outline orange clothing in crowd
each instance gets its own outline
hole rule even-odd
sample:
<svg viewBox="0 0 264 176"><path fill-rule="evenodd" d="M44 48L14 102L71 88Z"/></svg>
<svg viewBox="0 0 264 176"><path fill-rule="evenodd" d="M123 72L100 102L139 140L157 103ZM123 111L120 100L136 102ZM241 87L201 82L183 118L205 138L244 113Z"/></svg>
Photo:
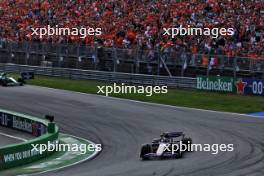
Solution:
<svg viewBox="0 0 264 176"><path fill-rule="evenodd" d="M202 56L202 66L207 67L208 65L208 58L204 53Z"/></svg>
<svg viewBox="0 0 264 176"><path fill-rule="evenodd" d="M248 54L248 56L249 58L254 60L258 59L258 57L256 53L252 53Z"/></svg>
<svg viewBox="0 0 264 176"><path fill-rule="evenodd" d="M55 43L60 42L72 42L76 43L80 42L88 44L92 43L91 37L83 39L77 36L46 36L40 39L39 36L30 36L32 32L30 28L39 28L47 26L48 24L71 28L90 27L94 28L98 27L102 28L102 36L96 36L106 47L114 43L120 47L127 47L136 48L138 44L150 46L152 48L163 43L165 47L180 48L184 45L188 52L197 53L202 53L206 50L204 46L205 42L212 43L216 43L216 40L202 35L192 36L178 36L173 39L168 35L163 35L165 28L170 28L181 25L185 27L188 26L197 27L197 21L202 26L212 28L217 27L234 28L234 31L239 31L238 35L233 36L221 36L225 41L225 47L226 53L230 56L234 56L238 54L243 57L248 56L249 51L253 51L254 55L250 52L249 57L253 59L261 57L264 50L264 45L262 41L264 37L264 25L263 14L259 13L264 7L263 1L231 1L209 0L205 1L201 0L181 1L161 1L145 0L141 1L121 0L106 0L94 1L80 0L68 1L54 0L43 0L39 1L33 0L0 0L0 36L5 39L15 41L32 40L51 41ZM261 39L256 42L245 40L257 37L257 32ZM253 29L249 26L254 26L261 31L248 31ZM124 38L130 40L129 42L123 42ZM237 43L241 43L239 48L235 47ZM117 37L118 32L123 34ZM205 12L207 8L211 12ZM240 9L239 11L229 9ZM125 45L130 42L130 46ZM208 18L211 13L212 15ZM111 36L106 35L111 34Z"/></svg>
<svg viewBox="0 0 264 176"><path fill-rule="evenodd" d="M198 49L196 45L195 45L191 46L192 55L193 54L197 54L198 53Z"/></svg>

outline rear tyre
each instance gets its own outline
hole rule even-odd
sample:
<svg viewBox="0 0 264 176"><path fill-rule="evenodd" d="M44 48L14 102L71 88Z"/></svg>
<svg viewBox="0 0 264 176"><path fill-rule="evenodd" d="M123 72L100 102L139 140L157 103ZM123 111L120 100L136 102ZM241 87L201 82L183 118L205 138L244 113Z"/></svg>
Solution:
<svg viewBox="0 0 264 176"><path fill-rule="evenodd" d="M182 141L182 143L188 146L188 145L192 145L192 139L190 138L184 138ZM185 151L188 152L192 152L189 150Z"/></svg>
<svg viewBox="0 0 264 176"><path fill-rule="evenodd" d="M178 155L179 160L181 158L183 158L183 152L180 151Z"/></svg>
<svg viewBox="0 0 264 176"><path fill-rule="evenodd" d="M3 80L5 81L2 81L2 85L3 87L7 87L7 81Z"/></svg>

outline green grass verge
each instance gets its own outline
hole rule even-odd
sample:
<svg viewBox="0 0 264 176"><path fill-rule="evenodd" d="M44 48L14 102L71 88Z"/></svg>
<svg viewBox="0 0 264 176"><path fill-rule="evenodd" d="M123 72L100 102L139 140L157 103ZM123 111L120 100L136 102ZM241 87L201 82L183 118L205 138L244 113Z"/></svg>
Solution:
<svg viewBox="0 0 264 176"><path fill-rule="evenodd" d="M167 94L157 94L150 97L145 96L141 94L115 94L110 96L116 97L137 100L148 102L153 102L163 104L179 106L198 108L211 110L231 112L244 113L257 112L264 111L264 97L249 96L245 96L230 94L190 90L171 89ZM36 79L27 81L28 84L59 89L75 91L86 93L96 94L98 90L97 86L110 85L110 83L106 83L97 81L73 80L63 78L40 76L36 76Z"/></svg>

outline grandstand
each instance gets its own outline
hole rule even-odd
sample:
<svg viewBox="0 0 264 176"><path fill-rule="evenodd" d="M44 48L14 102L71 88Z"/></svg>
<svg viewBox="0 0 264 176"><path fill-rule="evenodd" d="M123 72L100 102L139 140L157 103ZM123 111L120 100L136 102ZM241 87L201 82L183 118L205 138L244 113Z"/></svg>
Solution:
<svg viewBox="0 0 264 176"><path fill-rule="evenodd" d="M61 66L88 69L99 69L113 71L119 71L154 74L167 74L167 67L174 76L180 74L190 76L200 73L201 67L206 69L201 72L209 73L224 74L223 69L231 70L229 74L245 70L247 75L252 76L252 72L257 72L262 75L264 68L264 5L263 0L255 0L247 1L239 0L235 1L223 0L192 0L188 1L174 0L102 0L98 1L86 0L2 0L0 4L0 36L2 49L7 55L2 57L1 62L8 62L27 57L31 58L34 54L47 61L53 62L52 66ZM163 28L180 26L178 25L197 27L223 27L234 28L235 34L231 36L222 36L216 39L209 36L180 36L173 39L167 36L163 36ZM32 28L42 27L47 25L65 27L87 27L102 28L102 36L88 36L83 39L77 36L48 36L41 38L37 36L31 36ZM16 49L21 43L30 45L45 45L41 52L33 53L24 47L23 56L18 56ZM79 46L75 54L70 54L72 46ZM53 48L57 48L53 54L48 48ZM76 60L88 63L79 64ZM66 58L68 63L59 63L60 60L66 62ZM17 46L11 49L5 46ZM105 48L100 50L99 54L97 48ZM187 68L195 68L195 71L188 69ZM101 65L96 65L97 61ZM84 47L88 50L83 51Z"/></svg>

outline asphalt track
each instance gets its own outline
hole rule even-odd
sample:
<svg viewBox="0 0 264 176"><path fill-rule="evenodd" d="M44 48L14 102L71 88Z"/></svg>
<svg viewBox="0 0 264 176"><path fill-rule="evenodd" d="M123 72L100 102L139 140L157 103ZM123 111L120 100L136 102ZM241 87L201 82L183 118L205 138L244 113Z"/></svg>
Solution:
<svg viewBox="0 0 264 176"><path fill-rule="evenodd" d="M7 145L14 144L20 142L22 141L18 139L15 139L11 137L4 135L2 134L9 134L7 133L1 128L0 129L0 134L1 132L0 137L0 147L6 146Z"/></svg>
<svg viewBox="0 0 264 176"><path fill-rule="evenodd" d="M93 95L87 95L70 92L30 86L23 87L0 88L0 107L7 109L31 114L41 116L45 114L53 114L58 124L64 132L91 140L98 143L102 143L104 147L102 153L94 159L74 166L57 171L44 174L51 176L152 176L174 176L178 175L185 176L264 176L264 120L256 118L239 115L202 111L182 108L146 104L123 100L109 98ZM142 143L150 142L152 138L157 137L164 131L183 131L192 137L195 143L207 143L211 144L216 143L233 143L235 146L235 152L225 152L214 155L208 152L197 152L187 153L183 159L175 160L165 160L149 161L143 162L139 160L139 151Z"/></svg>
<svg viewBox="0 0 264 176"><path fill-rule="evenodd" d="M15 130L8 128L0 126L0 147L1 147L12 144L19 143L24 142L22 141L28 140L33 138L35 137L31 135L26 133Z"/></svg>

